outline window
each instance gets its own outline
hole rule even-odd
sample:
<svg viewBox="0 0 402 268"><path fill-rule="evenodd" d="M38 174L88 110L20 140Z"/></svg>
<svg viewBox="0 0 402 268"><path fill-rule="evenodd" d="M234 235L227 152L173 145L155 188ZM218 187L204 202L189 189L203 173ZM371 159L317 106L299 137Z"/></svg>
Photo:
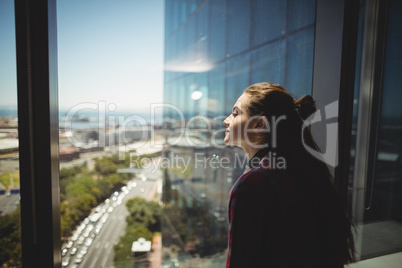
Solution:
<svg viewBox="0 0 402 268"><path fill-rule="evenodd" d="M26 9L27 2L15 1L15 39L13 33L13 9L11 0L1 2L0 31L4 39L1 43L0 84L2 96L0 108L9 104L16 109L15 92L18 83L18 113L23 112L18 121L20 130L18 148L21 178L21 222L22 236L16 235L15 245L24 245L22 258L35 266L45 267L76 262L85 267L108 265L124 266L136 260L129 244L152 241L155 252L159 250L161 263L169 265L204 264L222 266L226 259L227 236L227 206L228 194L234 182L243 172L244 158L240 149L223 147L222 120L230 111L235 98L249 84L268 80L281 83L296 97L313 92L321 104L332 98L339 101L341 133L346 141L339 146L342 157L349 153L348 139L352 140L349 176L344 176L345 165L334 170L337 181L344 184L349 179L349 202L353 215L359 224L357 246L362 259L400 251L400 173L399 140L400 108L395 104L400 92L398 76L393 73L400 71L400 35L396 25L400 25L400 1L361 1L360 6L353 10L353 1L278 1L180 0L91 2L73 1L58 1L56 10L55 0L41 1ZM4 164L17 166L14 151L10 158L1 153L1 172L10 178ZM342 23L352 21L356 10L360 11L360 28L356 37L353 23L344 27ZM346 72L356 81L354 93L348 87L342 88ZM355 55L344 56L358 36L357 63L353 65ZM78 201L87 212L79 214L66 204ZM225 168L216 168L211 162L222 163L222 159L227 160ZM65 130L65 118L70 118L72 129ZM57 83L60 91L59 117L57 109ZM12 52L16 45L17 77ZM141 197L159 202L149 202L131 197ZM349 71L352 65L356 68L356 75ZM76 240L71 239L84 226ZM57 116L60 120L60 133L57 128ZM92 222L105 221L102 227ZM352 137L347 134L348 127L352 128ZM136 147L144 136L144 145ZM11 184L17 184L12 172ZM9 224L2 216L2 226ZM3 128L0 140L4 144ZM59 153L57 143L61 136ZM8 199L0 195L0 201Z"/></svg>
<svg viewBox="0 0 402 268"><path fill-rule="evenodd" d="M377 5L371 1L361 1L360 37L359 50L361 62L357 63L358 72L362 75L356 81L356 108L354 112L355 116L356 128L354 132L356 139L356 145L350 153L354 156L352 166L352 175L350 183L350 198L353 214L358 224L358 234L357 247L362 260L400 251L402 247L401 235L402 229L401 220L401 158L400 127L402 120L402 113L397 100L401 98L401 78L397 75L402 69L400 48L402 40L402 36L398 28L402 21L399 15L402 9L402 1L390 1L385 5ZM377 20L369 21L371 12L378 12ZM376 50L384 51L382 57L374 57ZM375 39L375 33L379 36Z"/></svg>
<svg viewBox="0 0 402 268"><path fill-rule="evenodd" d="M174 32L170 32L170 26L176 19L170 9L169 4L176 4L176 1L166 1L165 20L165 69L165 78L164 95L165 101L183 111L183 119L170 108L164 114L164 122L172 123L176 128L170 130L166 140L165 155L173 163L178 159L189 159L189 165L184 161L176 167L168 168L164 174L164 188L167 193L164 200L166 208L163 213L162 236L164 256L162 262L167 264L177 260L182 265L197 265L201 262L221 266L226 262L227 234L227 204L230 188L244 170L244 155L239 148L230 148L223 146L223 119L230 114L234 103L249 84L266 81L280 83L287 87L295 96L300 97L305 94L311 94L314 44L315 1L309 1L307 5L301 5L292 1L235 1L211 0L200 3L193 13L187 15ZM203 119L193 120L195 115L202 115ZM213 163L227 163L224 168Z"/></svg>

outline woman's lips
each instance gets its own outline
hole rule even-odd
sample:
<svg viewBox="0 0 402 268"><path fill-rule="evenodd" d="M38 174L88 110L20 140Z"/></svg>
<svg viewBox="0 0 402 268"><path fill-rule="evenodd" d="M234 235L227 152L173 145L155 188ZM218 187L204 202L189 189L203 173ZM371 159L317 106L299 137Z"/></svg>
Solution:
<svg viewBox="0 0 402 268"><path fill-rule="evenodd" d="M229 133L229 130L226 130L225 133L225 135Z"/></svg>

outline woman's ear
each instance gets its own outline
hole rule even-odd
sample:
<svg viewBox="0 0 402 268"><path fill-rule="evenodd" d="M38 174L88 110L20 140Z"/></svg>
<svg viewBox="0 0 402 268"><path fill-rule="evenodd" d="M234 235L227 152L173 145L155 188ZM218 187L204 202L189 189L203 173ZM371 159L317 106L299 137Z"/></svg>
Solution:
<svg viewBox="0 0 402 268"><path fill-rule="evenodd" d="M257 119L257 122L255 128L258 129L267 129L269 127L269 123L267 117L265 116L261 116L261 117Z"/></svg>

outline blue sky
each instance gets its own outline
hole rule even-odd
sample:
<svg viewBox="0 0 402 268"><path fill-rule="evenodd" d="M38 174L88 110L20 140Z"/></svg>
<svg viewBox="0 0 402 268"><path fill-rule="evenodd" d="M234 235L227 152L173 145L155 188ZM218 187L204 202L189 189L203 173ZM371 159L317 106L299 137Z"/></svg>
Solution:
<svg viewBox="0 0 402 268"><path fill-rule="evenodd" d="M0 108L16 108L17 101L16 76L16 65L15 42L14 8L14 0L0 0Z"/></svg>
<svg viewBox="0 0 402 268"><path fill-rule="evenodd" d="M67 110L78 104L85 102L97 103L104 100L108 104L115 104L118 111L139 111L149 110L150 103L163 101L163 42L164 20L164 0L158 0L57 0L58 39L59 107L63 110ZM0 47L0 107L16 105L15 53L13 0L0 0L0 34L1 38Z"/></svg>

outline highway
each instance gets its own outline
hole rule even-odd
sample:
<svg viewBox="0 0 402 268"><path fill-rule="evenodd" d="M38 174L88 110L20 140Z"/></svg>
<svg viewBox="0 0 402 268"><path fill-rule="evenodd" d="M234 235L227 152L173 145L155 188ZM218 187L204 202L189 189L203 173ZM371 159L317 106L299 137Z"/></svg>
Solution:
<svg viewBox="0 0 402 268"><path fill-rule="evenodd" d="M4 195L0 197L0 215L5 215L10 213L14 211L18 206L20 202L20 194L13 194L9 195Z"/></svg>
<svg viewBox="0 0 402 268"><path fill-rule="evenodd" d="M20 202L20 195L19 193L15 194L9 194L9 190L7 190L5 194L1 195L0 196L0 215L5 215L10 213L14 211L18 206ZM11 159L0 159L0 175L2 175L6 172L14 172L19 170L19 160ZM6 187L2 185L1 184L0 189L5 189L8 187ZM19 185L13 185L17 187L11 187L14 188L19 188Z"/></svg>
<svg viewBox="0 0 402 268"><path fill-rule="evenodd" d="M144 170L145 180L140 178L136 178L129 183L125 194L122 190L115 196L115 200L112 199L114 195L111 196L109 203L102 204L98 209L103 216L95 223L91 223L88 219L83 222L88 222L80 233L77 240L73 242L72 246L68 249L63 259L70 258L68 264L62 267L70 267L101 268L114 267L113 263L114 253L114 246L125 233L126 224L125 220L128 214L125 204L126 200L139 196L150 200L155 194L158 182L161 175L159 171L155 174L151 174L148 170ZM78 242L81 236L88 236L80 246ZM80 253L83 248L87 248L87 253L80 258ZM85 246L87 239L93 236L93 242ZM87 228L91 225L94 227L91 231L86 233ZM71 254L73 247L77 248L77 252L73 255ZM100 230L97 235L96 232L98 226L102 226ZM103 224L98 224L104 220ZM66 248L66 244L61 248Z"/></svg>

